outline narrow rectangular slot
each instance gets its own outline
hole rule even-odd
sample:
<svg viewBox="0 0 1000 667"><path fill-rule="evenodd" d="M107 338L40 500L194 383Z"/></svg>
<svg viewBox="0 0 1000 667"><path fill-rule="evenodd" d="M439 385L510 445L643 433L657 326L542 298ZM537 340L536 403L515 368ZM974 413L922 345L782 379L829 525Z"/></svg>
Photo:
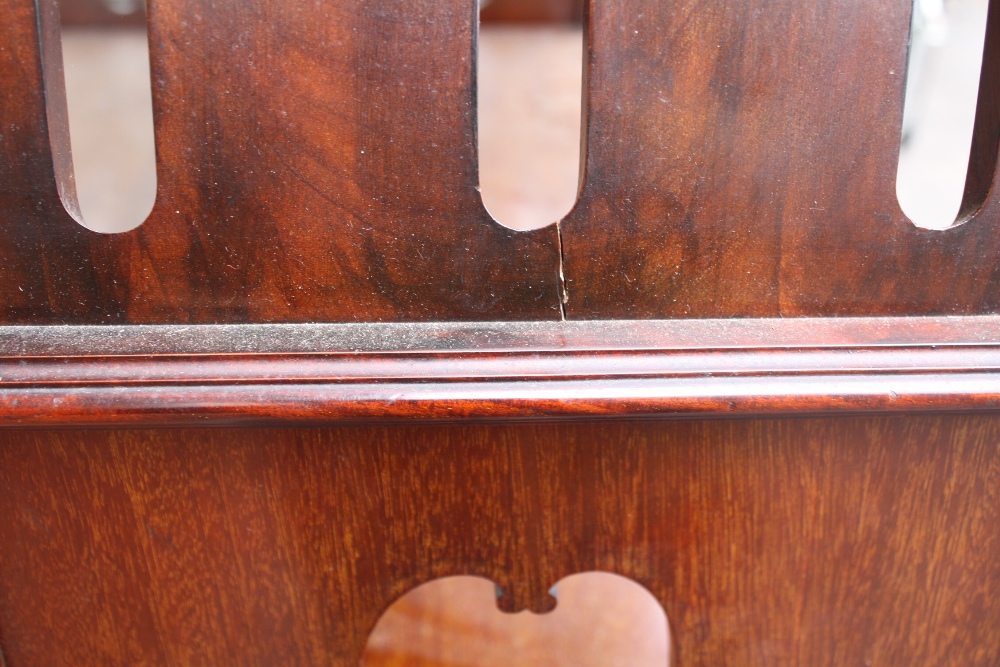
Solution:
<svg viewBox="0 0 1000 667"><path fill-rule="evenodd" d="M156 174L148 40L144 22L111 27L82 24L75 20L61 22L60 31L71 160L62 170L72 170L72 175L61 189L64 204L79 222L90 229L104 233L119 233L138 227L152 211L156 189ZM141 15L144 8L141 0L86 0L109 15L122 16ZM87 3L76 0L69 16L79 18ZM50 69L46 74L46 88L63 84L48 78L57 74Z"/></svg>
<svg viewBox="0 0 1000 667"><path fill-rule="evenodd" d="M988 45L999 37L996 29L987 29L987 23L997 23L996 9L989 7L991 0L914 0L903 129L897 175L897 196L902 210L917 227L940 230L969 218L983 205L992 182L997 156L996 135L1000 125L997 109L1000 96L993 93L1000 51Z"/></svg>
<svg viewBox="0 0 1000 667"><path fill-rule="evenodd" d="M498 222L513 229L526 230L547 226L563 218L575 204L579 189L583 47L583 28L571 12L566 12L570 19L550 21L519 10L517 3L495 0L490 5L490 12L506 19L502 22L484 22L480 30L478 50L478 122L480 187L484 205Z"/></svg>

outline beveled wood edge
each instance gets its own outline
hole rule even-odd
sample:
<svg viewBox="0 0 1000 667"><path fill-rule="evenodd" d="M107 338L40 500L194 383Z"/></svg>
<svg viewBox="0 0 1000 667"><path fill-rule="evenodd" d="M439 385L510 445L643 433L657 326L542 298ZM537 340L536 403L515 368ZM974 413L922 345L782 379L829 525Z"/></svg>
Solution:
<svg viewBox="0 0 1000 667"><path fill-rule="evenodd" d="M758 349L762 348L1000 344L1000 316L977 316L633 320L491 322L283 324L45 326L0 326L0 357L240 354L287 354L331 352L454 352L648 350Z"/></svg>
<svg viewBox="0 0 1000 667"><path fill-rule="evenodd" d="M872 412L1000 410L1000 317L889 318L587 322L85 327L0 327L0 426L226 425L249 423L331 423L604 418L666 418Z"/></svg>

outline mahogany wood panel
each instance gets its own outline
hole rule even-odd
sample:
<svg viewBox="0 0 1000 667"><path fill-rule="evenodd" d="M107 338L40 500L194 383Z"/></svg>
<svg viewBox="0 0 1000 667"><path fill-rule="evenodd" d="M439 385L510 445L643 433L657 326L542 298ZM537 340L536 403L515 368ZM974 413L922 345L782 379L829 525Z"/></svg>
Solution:
<svg viewBox="0 0 1000 667"><path fill-rule="evenodd" d="M641 0L626 2L590 2L586 176L581 203L562 225L568 318L626 318L966 313L995 312L998 306L1000 192L994 185L1000 121L1000 99L996 94L1000 56L1000 6L992 3L973 157L963 214L975 216L957 228L937 232L915 228L901 213L895 191L912 0L749 1L717 2Z"/></svg>
<svg viewBox="0 0 1000 667"><path fill-rule="evenodd" d="M846 419L290 430L8 431L0 445L0 638L8 667L48 664L226 664L357 665L368 632L391 601L420 582L444 575L473 574L495 580L505 591L499 602L506 610L552 608L548 587L569 574L596 569L623 574L648 588L662 603L670 620L678 666L955 665L993 667L1000 658L1000 446L1000 418L991 415Z"/></svg>
<svg viewBox="0 0 1000 667"><path fill-rule="evenodd" d="M0 241L0 288L4 293L2 322L35 323L449 320L558 318L558 246L555 228L518 234L492 221L480 201L474 145L475 99L472 77L475 4L457 0L335 2L159 0L148 4L158 171L158 201L150 218L134 232L105 237L80 228L64 210L56 189L72 204L73 197L59 54L58 23L51 0L41 1L39 18L34 0L4 0L0 76L5 94L0 110L0 218L5 230ZM38 22L42 24L50 113L46 124ZM56 147L54 168L48 137Z"/></svg>

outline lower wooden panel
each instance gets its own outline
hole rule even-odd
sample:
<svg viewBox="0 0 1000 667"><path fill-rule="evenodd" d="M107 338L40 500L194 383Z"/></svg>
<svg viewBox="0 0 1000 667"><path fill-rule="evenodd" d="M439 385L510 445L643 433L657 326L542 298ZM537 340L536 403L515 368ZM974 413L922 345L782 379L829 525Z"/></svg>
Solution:
<svg viewBox="0 0 1000 667"><path fill-rule="evenodd" d="M807 419L243 430L6 431L0 434L0 640L8 667L43 665L356 665L375 620L393 600L421 582L444 575L475 574L499 583L506 609L551 609L548 587L571 573L602 569L628 576L651 590L667 611L677 665L997 665L1000 653L1000 416L946 416Z"/></svg>

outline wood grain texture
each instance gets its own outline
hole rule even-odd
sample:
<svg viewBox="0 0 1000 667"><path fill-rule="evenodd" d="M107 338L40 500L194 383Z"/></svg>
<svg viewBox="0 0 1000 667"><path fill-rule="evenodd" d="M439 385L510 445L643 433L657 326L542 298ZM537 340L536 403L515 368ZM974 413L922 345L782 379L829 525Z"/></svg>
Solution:
<svg viewBox="0 0 1000 667"><path fill-rule="evenodd" d="M713 320L357 325L157 326L133 327L0 327L0 426L48 425L181 424L270 422L327 423L428 420L617 418L851 412L948 411L1000 410L1000 320L994 317L755 320Z"/></svg>
<svg viewBox="0 0 1000 667"><path fill-rule="evenodd" d="M993 415L890 418L353 429L150 431L23 431L6 433L0 452L0 591L0 637L9 667L44 664L234 664L357 665L369 630L392 600L423 581L446 575L471 574L492 579L505 589L500 603L506 610L552 608L548 587L571 573L601 569L626 575L653 592L668 612L678 666L720 665L773 666L872 664L991 667L1000 659L1000 534L994 529L1000 519L1000 420Z"/></svg>
<svg viewBox="0 0 1000 667"><path fill-rule="evenodd" d="M482 3L487 5L480 14L483 22L550 23L581 22L583 15L584 0L493 0ZM58 0L63 24L78 27L137 25L144 20L144 12L141 6L137 12L123 16L110 10L103 0Z"/></svg>
<svg viewBox="0 0 1000 667"><path fill-rule="evenodd" d="M1000 13L992 6L975 145L963 211L973 217L959 227L937 232L915 228L901 213L895 194L911 0L804 2L664 3L642 2L590 2L586 178L581 202L563 224L563 244L570 319L965 313L995 312L997 305L998 226L1000 201L994 185L999 123L995 93Z"/></svg>
<svg viewBox="0 0 1000 667"><path fill-rule="evenodd" d="M0 343L0 423L11 427L0 434L0 646L6 665L358 665L369 631L393 600L431 578L469 573L498 583L502 610L551 611L550 585L574 573L596 570L623 574L651 591L669 614L678 666L923 665L995 666L1000 659L1000 339L996 317L911 317L993 313L997 307L997 69L1000 13L992 12L965 210L973 219L945 233L917 230L899 213L894 191L910 0L747 0L737 3L590 1L585 175L580 204L560 226L521 234L492 222L479 199L475 147L475 4L456 0L261 0L151 0L149 16L160 193L151 218L134 232L104 237L77 226L54 0L0 0L0 325ZM698 319L688 322L608 322L656 317ZM242 431L233 425L263 421L285 426ZM909 317L794 319L778 315ZM307 323L371 322L357 329ZM223 326L127 327L134 323ZM765 413L785 418L727 419Z"/></svg>
<svg viewBox="0 0 1000 667"><path fill-rule="evenodd" d="M476 190L474 50L476 8L458 0L335 2L312 5L283 0L258 3L152 0L149 13L160 189L151 219L136 231L109 238L80 229L65 212L56 192L74 209L54 1L4 0L3 66L2 153L0 288L6 294L2 323L92 323L520 320L569 319L963 314L996 313L998 195L995 183L1000 114L996 93L1000 13L992 10L962 224L943 232L917 229L902 215L894 193L911 1L742 2L732 8L698 3L598 2L590 8L585 173L580 203L559 228L514 233L490 220Z"/></svg>
<svg viewBox="0 0 1000 667"><path fill-rule="evenodd" d="M559 319L557 231L513 232L492 221L480 202L474 145L475 97L472 83L475 7L465 2L337 2L312 5L289 1L204 3L200 0L164 0L148 4L159 189L153 214L138 230L108 237L80 228L64 210L56 191L73 207L56 18L51 0L41 3L38 17L33 0L4 0L3 86L21 99L0 109L0 123L5 129L0 217L6 230L1 246L0 288L6 293L3 322L46 324L64 323L527 319ZM47 123L38 35L41 20L49 92ZM49 134L57 151L53 169Z"/></svg>

